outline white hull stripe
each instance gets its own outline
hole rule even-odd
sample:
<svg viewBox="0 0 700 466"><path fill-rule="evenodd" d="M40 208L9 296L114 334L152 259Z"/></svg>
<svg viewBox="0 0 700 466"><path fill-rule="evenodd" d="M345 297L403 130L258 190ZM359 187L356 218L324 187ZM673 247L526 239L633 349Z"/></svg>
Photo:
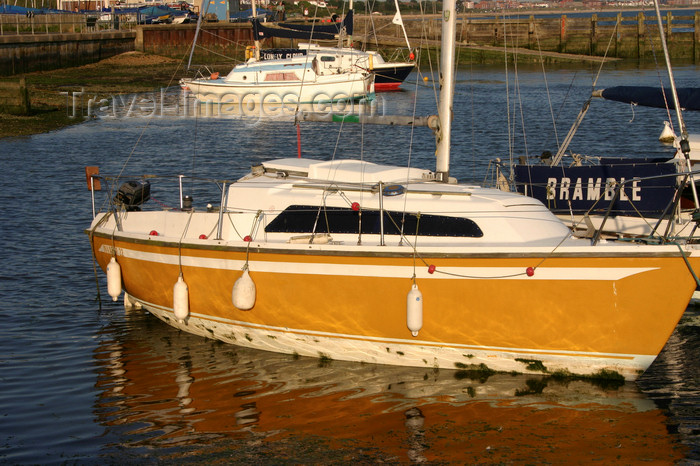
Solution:
<svg viewBox="0 0 700 466"><path fill-rule="evenodd" d="M430 274L425 266L418 264L415 270L412 266L396 266L294 262L281 262L249 260L248 264L251 272L346 276L376 277L383 278L411 278L415 272L417 278L457 279L504 279L527 280L571 280L616 281L634 275L658 269L651 267L612 267L608 268L592 267L539 267L532 277L527 276L523 267L441 267L436 259L436 274ZM196 267L225 270L242 270L245 264L244 260L236 260L182 256L181 262L184 267ZM132 259L163 264L178 265L181 259L176 255L153 253L117 247L117 255ZM113 246L101 245L100 252L112 254Z"/></svg>

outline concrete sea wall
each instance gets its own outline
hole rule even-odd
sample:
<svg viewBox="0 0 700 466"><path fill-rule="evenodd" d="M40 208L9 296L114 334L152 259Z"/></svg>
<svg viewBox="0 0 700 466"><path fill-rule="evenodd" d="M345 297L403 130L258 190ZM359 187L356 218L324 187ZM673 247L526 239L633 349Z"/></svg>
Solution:
<svg viewBox="0 0 700 466"><path fill-rule="evenodd" d="M525 50L645 60L652 60L662 52L656 16L640 12L635 16L604 16L593 13L588 17L564 15L544 18L526 15L481 17L470 15L459 15L457 25L457 39L462 49L470 47L494 48L502 51L505 45ZM81 65L97 61L123 52L136 50L178 58L186 56L195 37L195 24L175 25L130 25L131 30L100 30L94 27L81 28L79 32L50 32L51 26L47 23L40 27L23 27L17 21L7 23L0 33L0 75L14 75L34 71ZM252 44L252 31L249 23L204 23L198 37L194 63L202 64L242 58L246 46ZM700 11L690 11L685 15L673 15L670 11L663 16L664 32L672 58L700 63ZM356 45L364 42L369 47L389 48L406 47L401 28L391 22L392 16L356 15L354 37ZM403 16L412 47L435 47L440 37L440 15ZM288 47L294 45L289 39L265 43L264 46Z"/></svg>
<svg viewBox="0 0 700 466"><path fill-rule="evenodd" d="M30 72L82 65L95 62L124 52L134 50L134 40L137 34L132 31L114 31L108 32L65 33L26 35L0 35L0 75L14 75Z"/></svg>

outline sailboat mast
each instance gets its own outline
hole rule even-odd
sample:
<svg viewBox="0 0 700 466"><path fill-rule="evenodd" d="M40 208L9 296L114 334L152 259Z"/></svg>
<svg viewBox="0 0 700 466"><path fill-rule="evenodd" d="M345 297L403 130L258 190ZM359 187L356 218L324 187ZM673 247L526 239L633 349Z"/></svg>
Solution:
<svg viewBox="0 0 700 466"><path fill-rule="evenodd" d="M667 45L665 37L662 19L658 0L654 0L654 4L658 23L660 36L670 83L671 91L681 134L680 147L681 151L685 156L688 172L692 172L691 162L689 157L690 147L688 137L687 129L684 122L676 88ZM694 176L690 173L690 184L696 209L700 209L700 205L695 184ZM670 24L666 25L670 28Z"/></svg>
<svg viewBox="0 0 700 466"><path fill-rule="evenodd" d="M254 48L255 58L257 62L260 58L260 42L258 39L257 34L254 38ZM256 0L251 0L252 15L255 20L257 17ZM254 34L255 32L255 28L253 28Z"/></svg>
<svg viewBox="0 0 700 466"><path fill-rule="evenodd" d="M454 82L456 23L456 15L455 10L456 0L444 0L443 4L442 21L441 54L441 63L439 79L440 89L438 110L439 126L437 130L436 167L436 177L438 181L449 182L449 177L451 134L451 128L453 117Z"/></svg>
<svg viewBox="0 0 700 466"><path fill-rule="evenodd" d="M660 10L658 0L654 0L654 4L659 28L660 38L664 55L672 93L672 95L682 137L687 137L687 132L683 118L676 90L674 77L669 58L669 54L665 37L662 19Z"/></svg>
<svg viewBox="0 0 700 466"><path fill-rule="evenodd" d="M352 36L352 34L348 34L347 37L346 43L347 47L353 47ZM350 0L349 5L349 11L353 11L353 0ZM354 17L353 15L353 19L354 21Z"/></svg>
<svg viewBox="0 0 700 466"><path fill-rule="evenodd" d="M203 17L207 14L209 4L209 0L202 0L200 7L200 13L198 16L196 28L195 35L191 49L187 66L187 70L190 69L193 56L198 37L201 27Z"/></svg>

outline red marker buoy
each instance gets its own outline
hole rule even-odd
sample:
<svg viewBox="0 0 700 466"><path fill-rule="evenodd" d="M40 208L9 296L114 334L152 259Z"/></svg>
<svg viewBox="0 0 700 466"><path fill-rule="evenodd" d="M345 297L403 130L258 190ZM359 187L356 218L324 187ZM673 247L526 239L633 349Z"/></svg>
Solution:
<svg viewBox="0 0 700 466"><path fill-rule="evenodd" d="M531 277L534 275L534 271L535 272L533 267L527 267L526 272L527 276Z"/></svg>
<svg viewBox="0 0 700 466"><path fill-rule="evenodd" d="M149 235L152 236L158 236L158 232L155 230L151 230L153 231L150 231Z"/></svg>
<svg viewBox="0 0 700 466"><path fill-rule="evenodd" d="M243 240L246 242L251 242L252 240L251 236L250 235L246 235Z"/></svg>
<svg viewBox="0 0 700 466"><path fill-rule="evenodd" d="M429 274L433 274L435 272L436 268L436 266L432 264L430 264L428 268L428 272Z"/></svg>
<svg viewBox="0 0 700 466"><path fill-rule="evenodd" d="M207 235L203 234L200 234L199 237L199 239L207 239Z"/></svg>
<svg viewBox="0 0 700 466"><path fill-rule="evenodd" d="M360 207L360 204L357 202L353 202L351 205L352 210L355 211L359 211Z"/></svg>

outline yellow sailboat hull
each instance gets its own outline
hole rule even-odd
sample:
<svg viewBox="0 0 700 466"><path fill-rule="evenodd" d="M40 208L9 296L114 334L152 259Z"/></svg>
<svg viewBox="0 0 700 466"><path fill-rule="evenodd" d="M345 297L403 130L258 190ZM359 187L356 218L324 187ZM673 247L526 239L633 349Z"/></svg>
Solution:
<svg viewBox="0 0 700 466"><path fill-rule="evenodd" d="M544 255L518 253L462 254L416 258L409 254L388 253L360 254L305 247L283 251L255 247L245 248L172 244L165 241L118 239L95 234L92 238L95 257L103 270L114 255L121 267L124 292L162 320L189 332L253 348L327 358L387 364L504 371L572 372L587 375L609 370L632 380L647 368L662 349L681 316L696 286L682 255L670 253L627 256L613 251L603 256L568 253ZM246 263L256 287L254 308L245 312L232 304L232 289ZM423 325L415 338L406 326L407 299L414 277L423 297ZM179 323L173 314L173 287L181 271L189 289L189 318ZM663 290L680 288L683 292L668 294ZM429 273L427 264L435 265L435 273ZM534 268L534 274L525 273L529 266Z"/></svg>

